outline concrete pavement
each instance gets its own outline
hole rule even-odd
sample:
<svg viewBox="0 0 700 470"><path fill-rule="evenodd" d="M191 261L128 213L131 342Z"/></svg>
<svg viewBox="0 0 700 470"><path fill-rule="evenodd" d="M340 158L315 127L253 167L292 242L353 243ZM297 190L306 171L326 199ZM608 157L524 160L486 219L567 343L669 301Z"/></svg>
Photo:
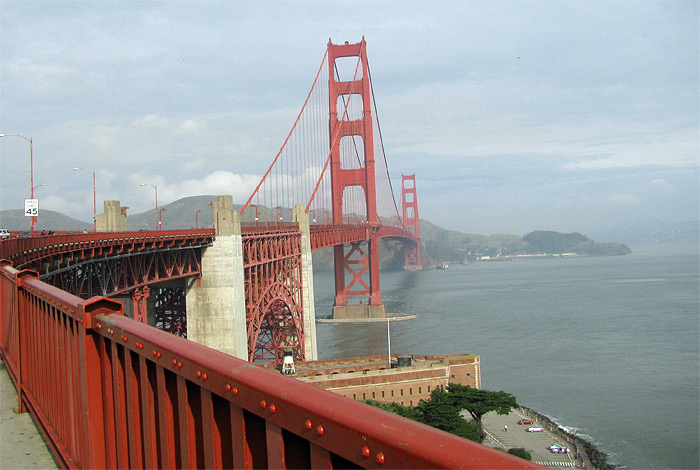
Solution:
<svg viewBox="0 0 700 470"><path fill-rule="evenodd" d="M15 413L18 404L16 392L5 366L4 362L0 361L0 468L7 469L55 469L59 468L50 453L41 435L37 429L29 413Z"/></svg>

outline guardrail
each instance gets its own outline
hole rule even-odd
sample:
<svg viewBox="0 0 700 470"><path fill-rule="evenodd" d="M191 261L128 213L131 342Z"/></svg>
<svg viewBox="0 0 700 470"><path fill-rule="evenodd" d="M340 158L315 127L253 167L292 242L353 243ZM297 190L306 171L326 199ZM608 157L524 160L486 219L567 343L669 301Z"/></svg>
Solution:
<svg viewBox="0 0 700 470"><path fill-rule="evenodd" d="M542 468L517 458L295 380L124 317L121 304L99 296L84 300L39 281L35 272L16 270L4 259L0 263L0 352L19 395L20 409L32 413L57 460L64 468L186 468Z"/></svg>

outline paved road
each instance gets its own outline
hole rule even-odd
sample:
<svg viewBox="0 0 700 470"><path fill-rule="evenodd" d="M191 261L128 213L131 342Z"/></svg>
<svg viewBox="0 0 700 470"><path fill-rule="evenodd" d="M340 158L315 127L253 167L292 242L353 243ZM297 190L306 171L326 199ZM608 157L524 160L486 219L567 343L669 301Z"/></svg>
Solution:
<svg viewBox="0 0 700 470"><path fill-rule="evenodd" d="M499 415L494 412L489 413L483 417L484 428L488 437L483 443L490 446L507 450L511 448L523 448L531 453L533 461L553 468L570 467L577 467L572 454L557 454L549 451L548 446L554 444L567 446L573 451L571 444L552 433L545 427L544 432L527 432L528 425L520 425L516 422L527 417L518 410L513 410L509 415ZM508 426L507 432L503 426ZM581 466L580 459L577 466ZM538 426L537 421L533 425Z"/></svg>
<svg viewBox="0 0 700 470"><path fill-rule="evenodd" d="M19 414L14 412L17 407L17 395L7 371L4 362L0 361L0 468L7 469L55 469L59 468L52 457L42 437L36 428L32 419L28 413Z"/></svg>

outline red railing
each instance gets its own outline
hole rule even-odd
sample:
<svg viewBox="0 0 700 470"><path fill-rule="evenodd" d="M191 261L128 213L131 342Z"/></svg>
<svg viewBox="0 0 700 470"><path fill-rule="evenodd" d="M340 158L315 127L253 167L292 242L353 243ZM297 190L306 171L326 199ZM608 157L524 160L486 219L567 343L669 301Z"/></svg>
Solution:
<svg viewBox="0 0 700 470"><path fill-rule="evenodd" d="M240 360L125 317L119 302L99 297L83 300L39 281L35 272L15 270L8 261L0 261L0 352L18 392L21 409L32 413L61 467L72 468L348 468L541 468L529 462L405 419Z"/></svg>

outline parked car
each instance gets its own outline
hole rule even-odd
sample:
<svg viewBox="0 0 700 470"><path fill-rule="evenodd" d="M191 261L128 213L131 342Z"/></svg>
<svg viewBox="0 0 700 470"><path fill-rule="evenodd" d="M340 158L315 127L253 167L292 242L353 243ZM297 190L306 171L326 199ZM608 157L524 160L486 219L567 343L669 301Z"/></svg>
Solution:
<svg viewBox="0 0 700 470"><path fill-rule="evenodd" d="M11 235L9 230L5 229L0 229L0 239L10 238Z"/></svg>
<svg viewBox="0 0 700 470"><path fill-rule="evenodd" d="M533 421L528 419L522 419L517 422L520 425L532 425L533 423Z"/></svg>
<svg viewBox="0 0 700 470"><path fill-rule="evenodd" d="M549 450L554 453L569 453L569 449L567 447L560 445L555 444L553 445L548 446Z"/></svg>
<svg viewBox="0 0 700 470"><path fill-rule="evenodd" d="M527 429L528 432L543 432L544 430L543 428L534 426L532 426Z"/></svg>

